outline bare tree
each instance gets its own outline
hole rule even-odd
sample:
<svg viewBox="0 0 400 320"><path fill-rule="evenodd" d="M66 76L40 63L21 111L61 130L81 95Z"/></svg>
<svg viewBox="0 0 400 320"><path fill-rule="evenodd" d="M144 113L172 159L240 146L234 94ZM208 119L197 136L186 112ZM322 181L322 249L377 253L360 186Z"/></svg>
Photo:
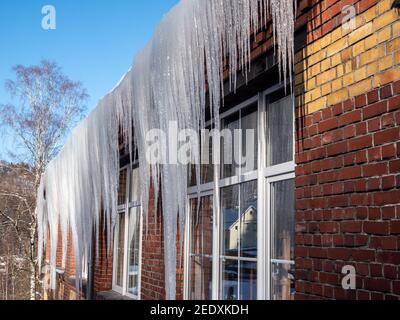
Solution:
<svg viewBox="0 0 400 320"><path fill-rule="evenodd" d="M16 140L19 152L14 156L28 164L25 173L31 177L30 187L21 192L3 185L0 186L0 196L11 199L19 204L18 210L28 214L29 220L26 227L21 227L18 220L3 212L3 216L11 223L18 234L29 232L29 248L27 253L30 266L30 299L36 299L37 288L39 277L37 254L37 219L35 211L35 203L36 193L42 176L48 163L58 152L68 131L82 118L85 112L85 102L88 97L86 91L79 82L73 82L64 75L60 67L55 63L43 60L40 65L27 67L20 65L14 66L15 79L6 81L6 89L18 104L10 104L0 105L0 123L6 130L11 131Z"/></svg>

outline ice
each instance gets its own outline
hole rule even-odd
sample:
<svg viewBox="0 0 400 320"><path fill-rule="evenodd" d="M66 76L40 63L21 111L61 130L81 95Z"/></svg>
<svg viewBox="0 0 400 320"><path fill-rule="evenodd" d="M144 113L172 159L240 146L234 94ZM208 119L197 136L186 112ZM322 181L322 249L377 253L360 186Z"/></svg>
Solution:
<svg viewBox="0 0 400 320"><path fill-rule="evenodd" d="M238 71L246 75L250 69L251 33L266 23L267 13L272 14L279 67L285 82L292 77L295 4L293 0L182 0L162 19L151 40L136 56L131 68L114 89L100 101L98 107L75 129L57 158L50 163L44 175L38 192L37 211L39 222L39 262L43 257L43 249L50 240L51 289L55 287L57 242L61 231L63 250L63 260L65 261L68 235L71 235L75 256L77 287L81 287L82 271L82 261L90 261L94 248L98 249L97 243L101 232L106 231L108 248L110 254L117 213L117 194L119 171L118 133L120 129L126 149L133 159L133 152L138 151L144 223L147 224L151 185L154 189L155 207L162 198L163 210L166 298L175 300L177 255L176 244L178 228L183 236L187 199L187 186L188 166L178 164L149 164L146 159L148 148L145 139L147 131L157 128L168 132L169 123L175 121L179 129L192 129L198 131L205 126L206 109L208 104L217 130L219 126L219 111L223 98L223 72L226 61L230 66L229 80L232 90L236 89ZM216 167L215 176L216 205L218 205L218 171ZM200 171L197 165L196 175L199 182ZM162 196L158 200L159 190ZM164 154L167 160L170 155Z"/></svg>

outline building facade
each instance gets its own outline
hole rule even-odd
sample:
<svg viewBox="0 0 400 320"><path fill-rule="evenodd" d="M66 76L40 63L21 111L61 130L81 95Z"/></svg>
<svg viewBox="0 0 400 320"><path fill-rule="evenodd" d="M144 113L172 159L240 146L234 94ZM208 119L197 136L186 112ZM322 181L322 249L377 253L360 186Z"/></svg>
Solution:
<svg viewBox="0 0 400 320"><path fill-rule="evenodd" d="M252 68L247 78L239 75L237 91L231 92L227 85L221 116L221 128L229 130L254 129L256 139L252 147L256 155L243 166L222 163L217 194L213 184L214 166L201 165L200 196L194 178L181 182L189 184L186 226L177 243L178 258L176 265L178 299L256 300L335 299L367 300L400 299L400 27L399 12L390 0L300 0L297 7L293 82L284 84L280 79L273 48L273 28L271 21L254 33L251 45ZM69 241L66 263L62 264L61 243L57 263L59 268L57 291L48 294L51 299L126 299L161 300L165 298L162 203L155 204L151 196L146 222L142 214L137 166L129 164L129 156L121 155L121 170L118 200L118 218L111 253L107 248L105 231L101 235L93 261L87 261L86 280L80 293L75 292L73 246ZM344 270L355 270L355 288L344 289ZM243 136L239 154L243 156L248 147Z"/></svg>

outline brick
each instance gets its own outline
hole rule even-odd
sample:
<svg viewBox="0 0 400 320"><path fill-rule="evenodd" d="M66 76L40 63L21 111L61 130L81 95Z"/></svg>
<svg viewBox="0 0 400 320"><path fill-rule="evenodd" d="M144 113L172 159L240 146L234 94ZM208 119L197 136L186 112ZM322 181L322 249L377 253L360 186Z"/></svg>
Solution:
<svg viewBox="0 0 400 320"><path fill-rule="evenodd" d="M389 112L392 111L396 110L400 108L400 94L399 96L393 97L390 99L389 98L388 107Z"/></svg>
<svg viewBox="0 0 400 320"><path fill-rule="evenodd" d="M366 107L363 110L363 116L364 120L372 118L387 112L388 110L388 105L387 101L382 101L377 103L376 103Z"/></svg>
<svg viewBox="0 0 400 320"><path fill-rule="evenodd" d="M393 65L393 59L392 55L387 55L389 56L383 57L383 58L379 60L378 65L379 71L383 71L388 69L392 67Z"/></svg>
<svg viewBox="0 0 400 320"><path fill-rule="evenodd" d="M368 103L368 104L372 104L378 101L379 99L379 90L377 89L374 90L367 93Z"/></svg>
<svg viewBox="0 0 400 320"><path fill-rule="evenodd" d="M387 54L389 54L393 52L397 51L400 46L400 38L397 38L387 43Z"/></svg>
<svg viewBox="0 0 400 320"><path fill-rule="evenodd" d="M370 22L358 29L349 34L349 45L351 45L367 37L372 34L373 28L373 24L374 23Z"/></svg>
<svg viewBox="0 0 400 320"><path fill-rule="evenodd" d="M347 221L345 222L341 222L340 225L340 232L343 233L360 233L362 229L362 222L358 221Z"/></svg>
<svg viewBox="0 0 400 320"><path fill-rule="evenodd" d="M378 222L368 221L364 221L363 224L363 231L368 234L384 235L388 235L389 233L389 223L387 222Z"/></svg>
<svg viewBox="0 0 400 320"><path fill-rule="evenodd" d="M346 141L344 142L336 143L328 146L327 149L327 154L328 156L332 156L342 154L347 152L348 151L347 147L347 143Z"/></svg>
<svg viewBox="0 0 400 320"><path fill-rule="evenodd" d="M338 127L338 122L337 118L333 118L323 121L321 121L318 125L318 129L319 133L321 133L334 129Z"/></svg>
<svg viewBox="0 0 400 320"><path fill-rule="evenodd" d="M382 177L382 190L388 190L394 188L396 185L396 177L392 176Z"/></svg>
<svg viewBox="0 0 400 320"><path fill-rule="evenodd" d="M372 146L373 140L372 134L367 136L364 136L353 139L349 141L348 146L349 144L348 151L354 151L366 148Z"/></svg>
<svg viewBox="0 0 400 320"><path fill-rule="evenodd" d="M396 235L400 234L400 222L399 220L397 221L391 221L390 226L390 234L395 235Z"/></svg>
<svg viewBox="0 0 400 320"><path fill-rule="evenodd" d="M353 258L357 261L364 261L362 262L374 261L375 259L375 251L373 250L361 249L357 249L359 250L354 250L352 253Z"/></svg>
<svg viewBox="0 0 400 320"><path fill-rule="evenodd" d="M396 13L392 10L391 10L382 15L378 16L373 22L373 28L374 30L378 30L384 27L397 20Z"/></svg>
<svg viewBox="0 0 400 320"><path fill-rule="evenodd" d="M362 94L358 96L355 99L355 107L358 108L364 107L366 104L366 95L364 94Z"/></svg>
<svg viewBox="0 0 400 320"><path fill-rule="evenodd" d="M354 97L366 92L370 91L372 88L372 81L371 79L367 79L358 83L351 86L350 85L349 92L350 97ZM387 80L381 80L381 82L385 82Z"/></svg>
<svg viewBox="0 0 400 320"><path fill-rule="evenodd" d="M384 131L378 132L374 134L374 144L377 145L398 141L400 138L400 128L391 128L393 129L388 129Z"/></svg>
<svg viewBox="0 0 400 320"><path fill-rule="evenodd" d="M382 175L386 173L387 173L387 164L385 163L379 163L377 164L373 164L367 165L363 167L363 177L381 176Z"/></svg>
<svg viewBox="0 0 400 320"><path fill-rule="evenodd" d="M400 173L400 160L394 160L389 163L389 173L395 173L393 174ZM400 199L399 200L400 202Z"/></svg>
<svg viewBox="0 0 400 320"><path fill-rule="evenodd" d="M387 84L396 80L400 79L400 67L396 67L396 68L391 69L383 73L377 74L374 77L374 82L376 86L383 86Z"/></svg>
<svg viewBox="0 0 400 320"><path fill-rule="evenodd" d="M354 110L354 111L342 115L339 119L339 126L344 126L361 121L362 117L362 113L361 110Z"/></svg>
<svg viewBox="0 0 400 320"><path fill-rule="evenodd" d="M328 56L332 56L337 53L341 51L346 48L349 44L347 42L347 38L342 38L332 44L326 48L328 55ZM357 40L356 39L358 35L360 38L363 36L362 32L359 32L359 34L353 35L353 40Z"/></svg>
<svg viewBox="0 0 400 320"><path fill-rule="evenodd" d="M378 60L383 57L385 56L385 46L383 46L381 45L380 47L374 48L363 53L359 56L359 65L361 66L372 63L374 61Z"/></svg>
<svg viewBox="0 0 400 320"><path fill-rule="evenodd" d="M352 166L354 167L343 168L340 172L339 180L349 180L361 177L362 175L362 171L361 167L360 167Z"/></svg>
<svg viewBox="0 0 400 320"><path fill-rule="evenodd" d="M378 42L377 41L377 36L376 34L372 34L372 35L366 38L364 42L365 50L368 50L376 46Z"/></svg>
<svg viewBox="0 0 400 320"><path fill-rule="evenodd" d="M377 148L369 149L368 152L368 158L369 162L378 161L382 159L382 151L381 147L375 147Z"/></svg>
<svg viewBox="0 0 400 320"><path fill-rule="evenodd" d="M398 204L398 199L400 199L400 190L396 190L392 191L384 192L379 192L374 194L374 204L378 206L385 205L394 204Z"/></svg>

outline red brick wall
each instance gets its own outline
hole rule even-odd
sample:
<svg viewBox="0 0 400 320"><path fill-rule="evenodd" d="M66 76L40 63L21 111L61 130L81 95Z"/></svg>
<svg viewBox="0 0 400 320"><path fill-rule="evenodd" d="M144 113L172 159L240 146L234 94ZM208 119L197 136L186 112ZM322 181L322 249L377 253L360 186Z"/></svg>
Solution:
<svg viewBox="0 0 400 320"><path fill-rule="evenodd" d="M98 245L99 256L94 258L92 262L94 267L93 270L93 286L94 296L96 299L96 293L104 291L108 291L112 289L112 273L113 257L111 252L110 256L107 251L107 234L105 230L104 232L100 234L100 241ZM94 252L96 252L97 248L94 248Z"/></svg>
<svg viewBox="0 0 400 320"><path fill-rule="evenodd" d="M297 222L296 251L296 286L298 299L318 298L339 299L400 299L400 118L400 80L387 86L363 94L305 117L301 137L297 140L296 197L296 218ZM346 291L341 288L341 270L344 265L352 265L356 267L357 275L357 291Z"/></svg>
<svg viewBox="0 0 400 320"><path fill-rule="evenodd" d="M152 188L150 197L149 206L148 221L143 222L142 256L141 283L141 300L164 300L166 296L165 291L164 258L164 244L162 214L154 209L154 193ZM183 263L179 263L180 253L180 246L179 235L178 233L177 248L177 266L176 271L177 287L176 296L177 300L183 300Z"/></svg>

